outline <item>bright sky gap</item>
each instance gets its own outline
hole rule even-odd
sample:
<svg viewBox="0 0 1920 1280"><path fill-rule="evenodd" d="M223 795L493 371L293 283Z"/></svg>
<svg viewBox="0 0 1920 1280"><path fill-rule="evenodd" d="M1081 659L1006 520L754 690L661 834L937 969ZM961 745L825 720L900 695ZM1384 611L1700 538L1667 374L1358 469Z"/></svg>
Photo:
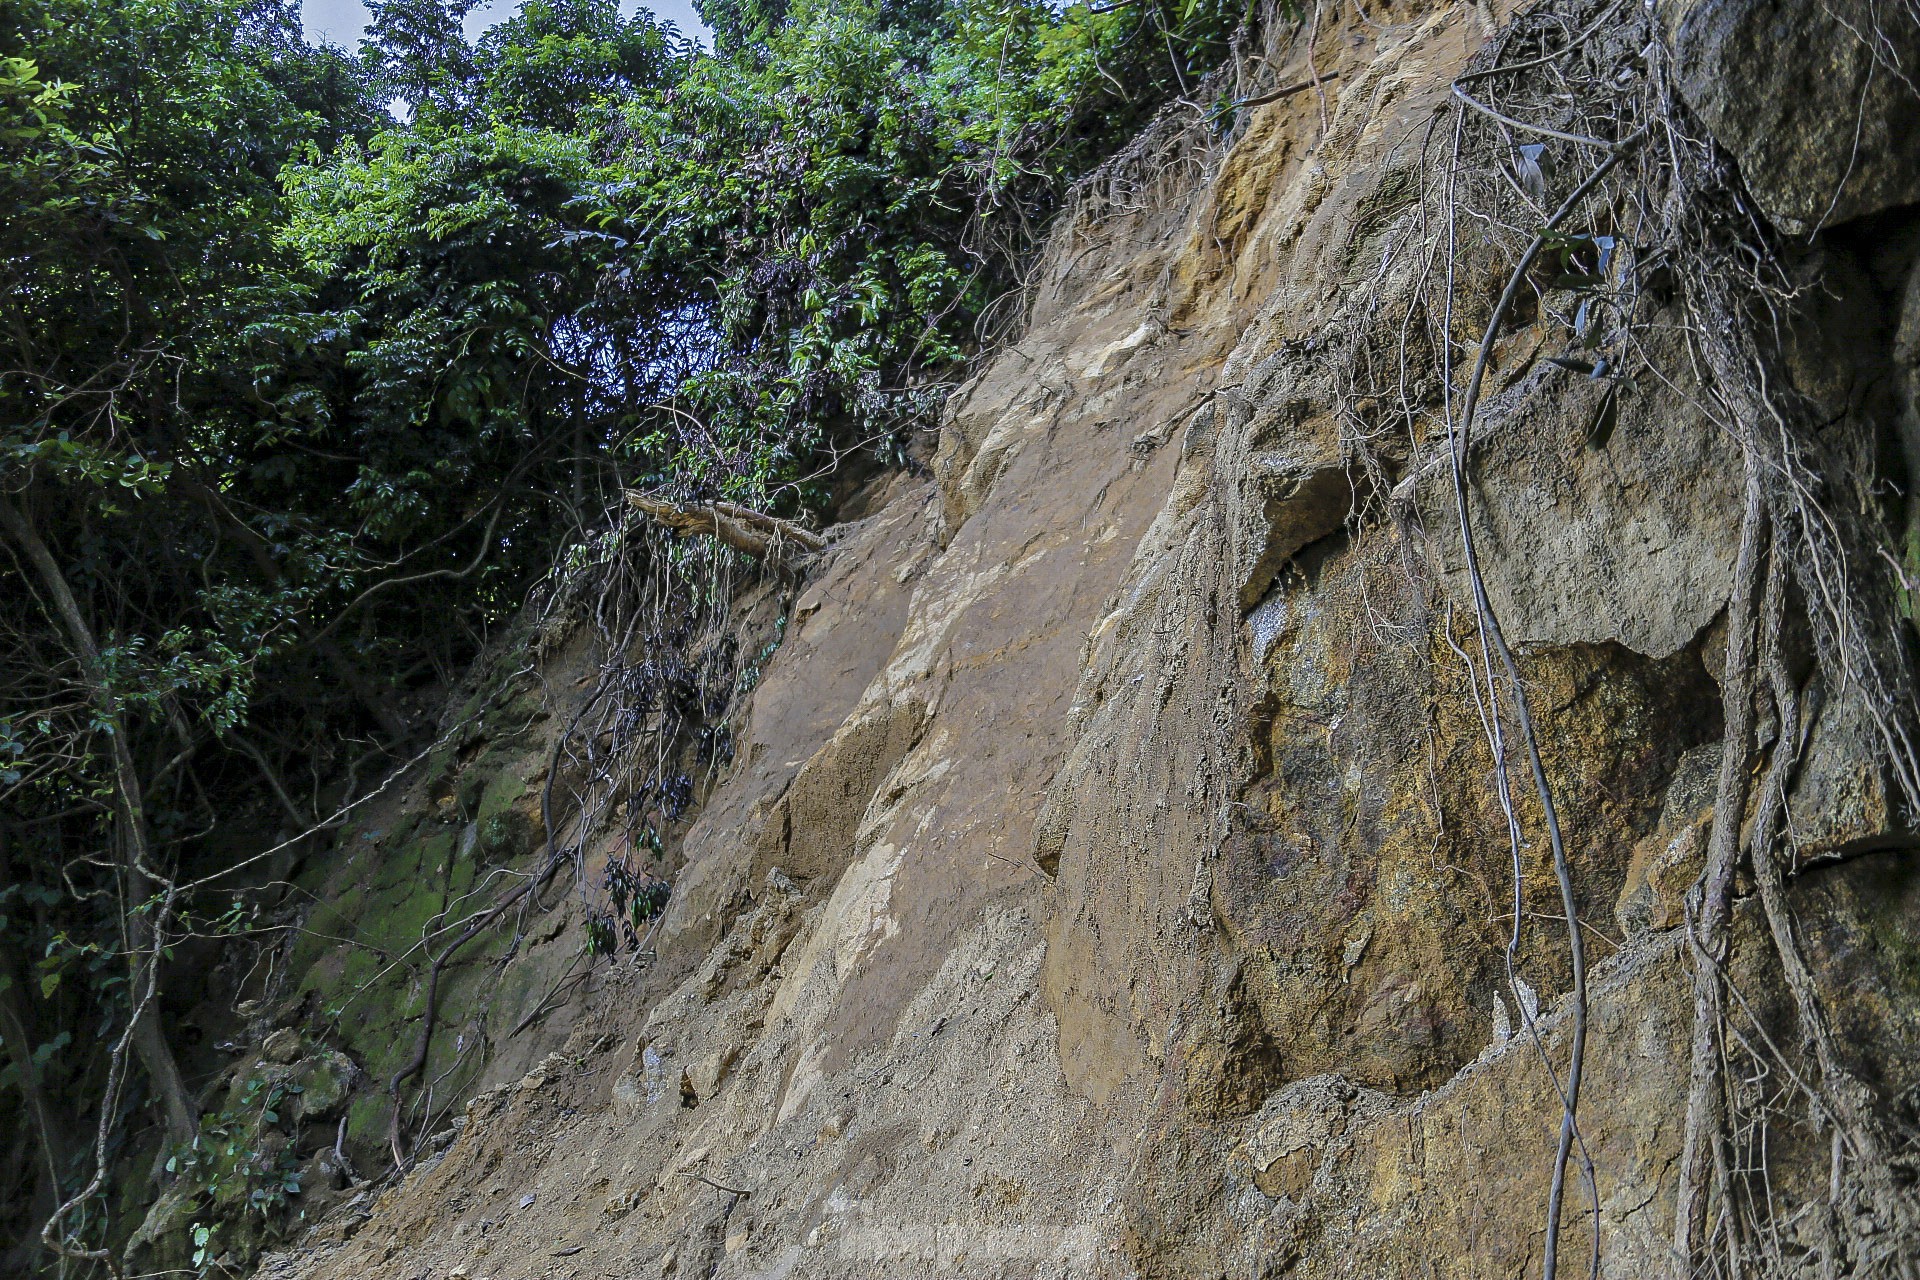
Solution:
<svg viewBox="0 0 1920 1280"><path fill-rule="evenodd" d="M362 0L302 0L302 17L306 36L310 43L336 45L351 49L356 48L371 16ZM711 32L699 18L690 0L657 0L647 6L660 18L674 23L683 35L696 37L710 45ZM487 0L469 13L464 24L470 40L517 11L519 0ZM630 14L641 6L634 0L622 0L621 11Z"/></svg>

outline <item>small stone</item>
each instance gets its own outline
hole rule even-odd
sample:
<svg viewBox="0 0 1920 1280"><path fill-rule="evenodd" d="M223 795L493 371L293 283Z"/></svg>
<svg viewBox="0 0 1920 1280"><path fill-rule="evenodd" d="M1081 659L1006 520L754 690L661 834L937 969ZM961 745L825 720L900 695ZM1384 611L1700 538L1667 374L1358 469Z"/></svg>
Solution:
<svg viewBox="0 0 1920 1280"><path fill-rule="evenodd" d="M735 1045L727 1045L706 1056L683 1072L682 1096L690 1093L692 1100L688 1105L696 1105L699 1100L711 1098L727 1078L740 1056L740 1048Z"/></svg>
<svg viewBox="0 0 1920 1280"><path fill-rule="evenodd" d="M1360 962L1371 940L1373 931L1370 923L1359 935L1347 941L1343 951L1343 969L1349 973ZM1343 975L1343 983L1347 979Z"/></svg>
<svg viewBox="0 0 1920 1280"><path fill-rule="evenodd" d="M267 1037L262 1047L263 1056L277 1064L292 1064L300 1055L300 1033L290 1028L282 1028L275 1031Z"/></svg>
<svg viewBox="0 0 1920 1280"><path fill-rule="evenodd" d="M297 1116L304 1120L312 1120L331 1112L347 1099L359 1075L358 1070L346 1055L335 1050L319 1047L310 1049L307 1056L295 1066L292 1077L300 1086L301 1092L296 1095L294 1108Z"/></svg>

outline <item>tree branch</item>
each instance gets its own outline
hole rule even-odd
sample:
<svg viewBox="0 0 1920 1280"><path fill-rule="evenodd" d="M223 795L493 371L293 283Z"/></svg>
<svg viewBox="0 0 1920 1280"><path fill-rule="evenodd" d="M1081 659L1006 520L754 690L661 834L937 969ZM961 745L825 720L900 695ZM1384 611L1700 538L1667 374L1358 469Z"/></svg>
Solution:
<svg viewBox="0 0 1920 1280"><path fill-rule="evenodd" d="M827 546L826 539L795 523L727 502L682 505L635 491L626 492L629 504L655 521L684 535L707 534L737 551L763 559L779 557L788 542L808 553L817 553Z"/></svg>
<svg viewBox="0 0 1920 1280"><path fill-rule="evenodd" d="M14 541L34 570L66 631L100 717L107 728L119 832L119 872L126 901L133 988L157 989L159 938L165 921L131 908L146 896L137 886L143 881L162 887L166 882L153 867L141 783L134 764L120 705L110 686L97 641L53 554L32 524L7 497L0 497L0 530ZM157 1019L158 1009L150 1000L136 1005L132 1040L165 1111L169 1137L178 1144L191 1140L198 1128L198 1113Z"/></svg>

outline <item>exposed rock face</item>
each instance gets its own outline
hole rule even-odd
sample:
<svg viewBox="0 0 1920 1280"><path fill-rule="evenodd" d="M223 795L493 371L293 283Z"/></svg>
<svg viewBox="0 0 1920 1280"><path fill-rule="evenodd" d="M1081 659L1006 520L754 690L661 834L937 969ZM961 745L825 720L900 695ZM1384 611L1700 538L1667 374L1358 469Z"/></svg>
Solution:
<svg viewBox="0 0 1920 1280"><path fill-rule="evenodd" d="M1307 92L1257 108L1229 140L1176 130L1104 177L1056 241L1025 332L951 402L931 482L896 480L869 517L840 530L759 686L735 765L691 829L654 969L619 971L576 1011L565 1048L518 1082L474 1097L458 1139L353 1223L271 1262L271 1273L320 1277L1517 1275L1537 1266L1560 1102L1541 1060L1567 1055L1565 922L1543 839L1513 856L1492 770L1444 439L1354 441L1344 340L1419 288L1420 262L1390 251L1415 212L1421 131L1485 32L1477 11L1387 9L1320 33L1326 104ZM1740 451L1685 381L1636 387L1594 432L1604 385L1545 362L1545 318L1506 338L1469 464L1485 587L1521 654L1596 964L1583 1118L1606 1275L1662 1275L1669 1269L1693 999L1685 894L1701 872L1720 756L1720 632L1740 533ZM1920 879L1862 707L1839 689L1821 705L1791 804L1809 852L1847 858L1791 881L1853 1070L1896 1097L1920 1080ZM1826 128L1885 83L1853 61L1804 94L1777 59L1753 61L1755 8L1703 0L1674 19L1686 86L1777 219L1834 222L1914 199L1911 144L1864 140L1858 179L1836 180ZM1904 230L1822 250L1850 261L1870 359L1908 372L1916 237ZM1782 981L1762 945L1736 946L1735 986L1790 1028ZM1817 1197L1827 1138L1782 1133L1781 1196ZM1900 485L1900 409L1844 396L1833 412L1875 418ZM1810 40L1831 12L1784 1L1772 22ZM1565 1245L1578 1257L1594 1220L1576 1187ZM1735 938L1759 939L1757 911L1740 907ZM1537 802L1517 790L1516 815L1537 830Z"/></svg>
<svg viewBox="0 0 1920 1280"><path fill-rule="evenodd" d="M1792 0L1669 0L1662 12L1674 35L1674 50L1682 92L1717 138L1733 153L1754 196L1782 229L1796 234L1920 201L1920 145L1914 141L1915 75L1920 69L1920 25L1909 8L1882 0L1838 0L1812 7Z"/></svg>

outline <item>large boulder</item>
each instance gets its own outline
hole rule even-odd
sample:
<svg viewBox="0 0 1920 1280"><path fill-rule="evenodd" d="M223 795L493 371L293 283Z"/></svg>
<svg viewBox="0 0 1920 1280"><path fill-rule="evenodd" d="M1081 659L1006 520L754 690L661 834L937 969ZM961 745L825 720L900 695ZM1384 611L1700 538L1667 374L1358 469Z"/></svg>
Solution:
<svg viewBox="0 0 1920 1280"><path fill-rule="evenodd" d="M1734 156L1750 191L1768 217L1789 234L1805 235L1818 228L1920 201L1920 88L1920 22L1908 6L1886 0L1666 0L1662 14L1672 34L1676 74L1681 95L1719 142Z"/></svg>

